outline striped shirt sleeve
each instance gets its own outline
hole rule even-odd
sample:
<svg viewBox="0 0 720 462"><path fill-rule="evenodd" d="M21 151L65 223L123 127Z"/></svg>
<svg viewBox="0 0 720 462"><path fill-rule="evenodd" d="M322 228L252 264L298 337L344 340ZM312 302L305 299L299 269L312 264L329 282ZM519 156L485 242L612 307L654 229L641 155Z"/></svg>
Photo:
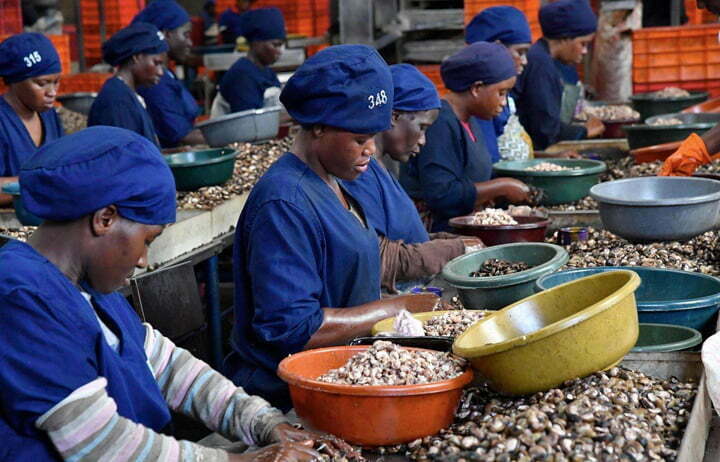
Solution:
<svg viewBox="0 0 720 462"><path fill-rule="evenodd" d="M106 392L107 380L100 377L76 390L35 421L37 428L46 432L63 459L68 462L87 462L100 460L109 462L144 461L172 462L191 461L226 462L228 458L227 453L163 435L119 415L115 401Z"/></svg>
<svg viewBox="0 0 720 462"><path fill-rule="evenodd" d="M148 324L145 324L146 331L145 350L150 367L170 408L178 412L202 422L210 429L233 441L240 440L249 445L262 446L269 443L272 430L278 424L287 422L282 413L260 397L248 395L242 388L236 387L233 383L185 350L177 347L168 339Z"/></svg>

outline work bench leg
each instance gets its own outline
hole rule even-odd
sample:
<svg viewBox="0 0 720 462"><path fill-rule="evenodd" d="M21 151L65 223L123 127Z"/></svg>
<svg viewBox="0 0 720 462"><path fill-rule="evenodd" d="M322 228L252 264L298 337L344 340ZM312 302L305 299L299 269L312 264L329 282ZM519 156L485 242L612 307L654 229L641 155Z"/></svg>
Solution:
<svg viewBox="0 0 720 462"><path fill-rule="evenodd" d="M220 298L220 286L218 266L218 256L212 256L205 262L206 270L206 292L207 314L211 355L211 366L219 371L222 369L223 355L223 351Z"/></svg>

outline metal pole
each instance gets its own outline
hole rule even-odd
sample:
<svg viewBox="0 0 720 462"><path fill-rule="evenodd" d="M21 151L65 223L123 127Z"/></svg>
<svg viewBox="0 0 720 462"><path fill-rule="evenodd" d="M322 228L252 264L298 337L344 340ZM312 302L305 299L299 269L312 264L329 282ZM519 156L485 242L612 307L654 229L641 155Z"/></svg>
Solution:
<svg viewBox="0 0 720 462"><path fill-rule="evenodd" d="M207 313L212 366L217 370L221 370L223 358L221 314L220 299L220 289L218 265L218 256L212 256L206 262L206 291Z"/></svg>
<svg viewBox="0 0 720 462"><path fill-rule="evenodd" d="M78 49L79 67L80 72L85 72L86 68L85 52L84 47L84 33L81 16L80 0L74 0L74 11L76 23L76 36Z"/></svg>
<svg viewBox="0 0 720 462"><path fill-rule="evenodd" d="M105 0L98 0L99 15L100 21L99 27L100 39L102 45L106 40L106 25L105 4Z"/></svg>
<svg viewBox="0 0 720 462"><path fill-rule="evenodd" d="M671 9L670 26L680 26L680 20L681 0L671 0Z"/></svg>

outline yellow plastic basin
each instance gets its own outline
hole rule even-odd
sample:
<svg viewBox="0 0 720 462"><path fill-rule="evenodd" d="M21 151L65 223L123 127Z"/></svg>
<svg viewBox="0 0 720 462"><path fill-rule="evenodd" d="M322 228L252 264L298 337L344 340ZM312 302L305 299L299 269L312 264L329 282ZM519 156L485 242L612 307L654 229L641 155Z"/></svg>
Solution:
<svg viewBox="0 0 720 462"><path fill-rule="evenodd" d="M598 274L573 281L528 297L492 314L476 323L454 341L453 353L470 360L475 370L497 391L509 395L522 395L550 389L567 380L583 377L616 364L631 350L637 341L639 330L634 292L640 283L640 277L632 271L621 270Z"/></svg>
<svg viewBox="0 0 720 462"><path fill-rule="evenodd" d="M374 337L380 333L389 332L393 331L393 326L395 317L390 317L376 323L371 330L371 333ZM413 317L419 320L424 323L432 318L437 317L446 313L448 313L451 311L443 310L436 311L426 312L413 314ZM494 312L490 311L482 311L486 316Z"/></svg>

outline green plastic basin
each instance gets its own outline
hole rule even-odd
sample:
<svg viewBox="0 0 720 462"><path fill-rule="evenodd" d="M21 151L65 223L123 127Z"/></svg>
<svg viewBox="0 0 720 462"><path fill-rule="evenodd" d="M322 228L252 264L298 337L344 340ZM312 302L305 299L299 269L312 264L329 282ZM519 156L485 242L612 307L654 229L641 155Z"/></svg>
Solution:
<svg viewBox="0 0 720 462"><path fill-rule="evenodd" d="M543 190L544 196L541 201L541 205L555 205L573 202L581 199L587 196L591 187L598 183L600 174L607 170L606 164L602 161L587 159L573 159L546 158L540 159L509 161L498 162L493 167L497 177L512 177ZM570 170L552 172L526 171L530 168L542 162L547 162L574 169Z"/></svg>
<svg viewBox="0 0 720 462"><path fill-rule="evenodd" d="M555 272L568 261L569 256L565 249L557 245L542 243L512 243L491 247L458 257L447 263L443 269L442 275L449 284L455 287L464 306L469 309L480 309L493 310L501 308L533 294L535 281L543 276ZM470 277L469 274L474 271L485 261L494 258L516 262L523 261L532 267L527 270L507 275L489 277Z"/></svg>
<svg viewBox="0 0 720 462"><path fill-rule="evenodd" d="M704 101L708 99L709 92L690 92L690 96L679 98L671 98L663 99L653 98L653 93L641 93L631 96L633 108L640 113L642 122L652 116L679 112L686 108Z"/></svg>
<svg viewBox="0 0 720 462"><path fill-rule="evenodd" d="M632 352L670 352L690 349L702 343L702 336L699 331L688 327L675 325L648 323L639 323L639 337Z"/></svg>
<svg viewBox="0 0 720 462"><path fill-rule="evenodd" d="M183 191L195 190L202 187L223 184L232 177L235 161L238 154L237 150L222 148L197 151L190 151L164 156L171 169L175 179L177 189Z"/></svg>

